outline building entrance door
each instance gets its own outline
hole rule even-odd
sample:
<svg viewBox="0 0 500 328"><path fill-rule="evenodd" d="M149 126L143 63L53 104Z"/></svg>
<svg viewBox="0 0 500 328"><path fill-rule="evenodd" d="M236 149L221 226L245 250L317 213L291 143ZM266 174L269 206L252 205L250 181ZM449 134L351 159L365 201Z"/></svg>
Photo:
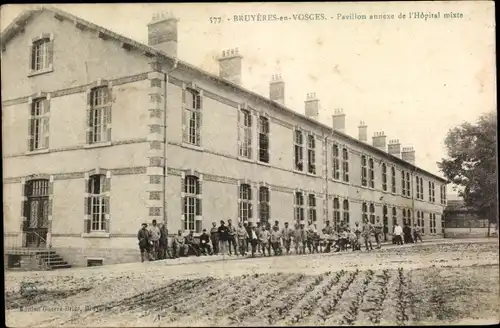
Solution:
<svg viewBox="0 0 500 328"><path fill-rule="evenodd" d="M28 182L26 185L26 192L27 200L25 203L25 215L27 219L24 226L24 232L26 235L26 242L25 247L34 248L46 247L47 243L48 222L49 204L49 192L48 188L49 182L48 180L34 180Z"/></svg>

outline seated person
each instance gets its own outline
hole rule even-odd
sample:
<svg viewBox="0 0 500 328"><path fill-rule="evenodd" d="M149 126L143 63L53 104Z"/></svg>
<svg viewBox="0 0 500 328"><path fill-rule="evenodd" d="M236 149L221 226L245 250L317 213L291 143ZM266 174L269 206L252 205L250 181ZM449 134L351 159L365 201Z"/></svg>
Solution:
<svg viewBox="0 0 500 328"><path fill-rule="evenodd" d="M342 229L344 230L340 233L340 237L339 244L340 250L347 250L347 245L349 240L348 231L347 229Z"/></svg>
<svg viewBox="0 0 500 328"><path fill-rule="evenodd" d="M196 255L196 256L200 256L200 246L197 244L195 239L194 238L193 231L191 230L187 236L185 238L185 243L189 248L193 250Z"/></svg>
<svg viewBox="0 0 500 328"><path fill-rule="evenodd" d="M206 231L206 229L203 229L203 232L201 236L200 237L200 248L201 252L203 255L207 255L207 252L209 255L213 255L212 254L211 248L209 243L210 239L210 237Z"/></svg>

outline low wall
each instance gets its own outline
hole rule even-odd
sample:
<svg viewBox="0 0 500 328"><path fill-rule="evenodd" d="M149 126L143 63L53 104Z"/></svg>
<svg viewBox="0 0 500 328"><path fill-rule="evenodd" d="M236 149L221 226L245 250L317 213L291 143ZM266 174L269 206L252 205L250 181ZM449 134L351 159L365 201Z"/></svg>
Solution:
<svg viewBox="0 0 500 328"><path fill-rule="evenodd" d="M445 231L445 238L469 238L488 237L488 228L446 228ZM491 228L490 233L492 233L496 230L492 229Z"/></svg>

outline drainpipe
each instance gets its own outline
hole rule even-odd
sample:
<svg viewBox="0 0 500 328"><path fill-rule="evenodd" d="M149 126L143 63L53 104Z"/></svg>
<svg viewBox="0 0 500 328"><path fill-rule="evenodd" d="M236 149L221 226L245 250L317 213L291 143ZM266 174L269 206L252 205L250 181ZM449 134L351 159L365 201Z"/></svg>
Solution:
<svg viewBox="0 0 500 328"><path fill-rule="evenodd" d="M325 164L325 181L326 185L325 189L326 205L326 221L330 220L329 219L329 203L328 205L329 194L328 190L329 190L328 170L328 139L328 134L325 138L325 153L324 151L325 160L324 158ZM332 134L333 136L333 131ZM323 223L326 224L325 222Z"/></svg>
<svg viewBox="0 0 500 328"><path fill-rule="evenodd" d="M412 216L410 220L410 226L412 235L413 237L413 233L414 227L413 229L415 217L415 207L414 190L413 185L414 187L414 178L416 170L415 167L412 171L410 179L411 179L411 191L412 209Z"/></svg>
<svg viewBox="0 0 500 328"><path fill-rule="evenodd" d="M167 178L167 145L168 147L167 140L167 94L169 79L169 75L177 68L178 64L178 60L179 59L175 58L173 67L169 70L166 71L164 79L164 155L164 168L163 172L164 176L163 184L164 200L164 224L167 223L167 182L166 184ZM168 228L168 223L167 226Z"/></svg>

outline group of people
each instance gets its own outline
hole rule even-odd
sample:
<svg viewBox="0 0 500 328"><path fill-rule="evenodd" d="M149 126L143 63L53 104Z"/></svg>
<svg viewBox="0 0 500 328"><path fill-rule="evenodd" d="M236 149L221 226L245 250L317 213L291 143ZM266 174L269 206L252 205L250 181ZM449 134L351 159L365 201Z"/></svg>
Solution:
<svg viewBox="0 0 500 328"><path fill-rule="evenodd" d="M148 230L146 222L142 224L142 228L138 231L139 246L141 253L141 260L154 260L172 258L193 254L197 256L204 255L228 255L245 256L249 254L252 258L258 253L264 256L271 256L271 250L274 255L290 254L293 245L295 249L295 254L305 254L307 249L308 253L332 252L345 251L349 249L353 251L361 250L363 243L366 251L374 250L372 236L375 240L375 248L380 249L383 237L383 226L378 216L374 225L365 219L361 227L357 221L352 229L343 224L333 227L328 220L325 227L320 231L316 228L316 224L309 220L308 225L303 222L296 223L294 228L290 228L287 221L282 229L276 220L272 226L268 223L252 225L245 222L239 222L237 226L232 224L232 220L221 221L219 226L213 221L209 234L205 228L197 241L193 231L189 231L188 235L184 236L183 231L179 230L172 240L171 251L168 244L168 231L165 224L158 225L155 219ZM416 224L411 237L411 229L407 226L403 228L396 223L393 234L393 243L400 244L422 240L420 230ZM410 241L407 236L408 228L410 232Z"/></svg>

